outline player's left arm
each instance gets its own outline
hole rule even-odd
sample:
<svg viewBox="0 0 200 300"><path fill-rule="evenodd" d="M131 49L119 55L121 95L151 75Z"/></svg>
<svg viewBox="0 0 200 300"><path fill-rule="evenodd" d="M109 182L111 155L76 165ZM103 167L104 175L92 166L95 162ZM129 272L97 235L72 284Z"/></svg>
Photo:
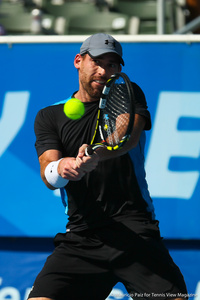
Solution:
<svg viewBox="0 0 200 300"><path fill-rule="evenodd" d="M99 157L99 161L101 161L120 156L126 153L132 149L132 148L136 147L140 139L140 136L145 127L147 121L145 116L137 114L135 114L135 118L133 127L131 135L129 139L122 148L118 149L117 151L113 151L107 150L108 149L102 147L95 150L94 154L90 157L98 156ZM85 154L85 149L86 149L88 145L82 145L82 147L80 147L78 156L83 158Z"/></svg>
<svg viewBox="0 0 200 300"><path fill-rule="evenodd" d="M129 139L125 144L123 147L116 151L110 151L106 149L99 148L97 149L97 153L99 156L100 161L107 160L107 159L117 157L122 155L126 153L137 146L140 139L141 134L145 127L146 123L146 119L144 116L137 114L135 114L134 124L133 127L130 138Z"/></svg>

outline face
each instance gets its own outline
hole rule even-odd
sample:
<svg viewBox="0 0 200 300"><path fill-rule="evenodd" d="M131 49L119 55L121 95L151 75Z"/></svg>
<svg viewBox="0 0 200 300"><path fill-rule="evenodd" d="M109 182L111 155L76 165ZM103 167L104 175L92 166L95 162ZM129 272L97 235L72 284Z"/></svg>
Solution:
<svg viewBox="0 0 200 300"><path fill-rule="evenodd" d="M92 58L87 54L82 57L79 53L75 58L74 66L78 69L79 73L79 91L77 96L84 102L98 101L101 95L101 93L105 84L112 74L121 71L121 68L117 54L108 53L96 58Z"/></svg>

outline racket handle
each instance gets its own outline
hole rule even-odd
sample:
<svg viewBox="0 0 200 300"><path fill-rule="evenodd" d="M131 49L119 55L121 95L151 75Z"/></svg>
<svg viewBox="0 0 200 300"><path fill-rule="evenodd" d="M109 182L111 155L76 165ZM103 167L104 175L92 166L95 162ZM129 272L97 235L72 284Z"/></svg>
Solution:
<svg viewBox="0 0 200 300"><path fill-rule="evenodd" d="M87 156L91 156L92 155L94 151L92 147L93 146L88 146L85 150L85 155Z"/></svg>

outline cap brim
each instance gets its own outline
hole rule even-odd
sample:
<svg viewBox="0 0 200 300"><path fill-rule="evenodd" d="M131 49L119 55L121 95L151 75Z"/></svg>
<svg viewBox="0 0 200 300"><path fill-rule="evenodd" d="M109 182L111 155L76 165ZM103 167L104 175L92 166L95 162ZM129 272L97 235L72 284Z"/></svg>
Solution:
<svg viewBox="0 0 200 300"><path fill-rule="evenodd" d="M120 62L124 67L124 61L120 55L115 51L110 49L109 51L105 51L105 49L94 49L88 52L88 54L93 58L95 58L104 54L111 53L115 53L119 58Z"/></svg>

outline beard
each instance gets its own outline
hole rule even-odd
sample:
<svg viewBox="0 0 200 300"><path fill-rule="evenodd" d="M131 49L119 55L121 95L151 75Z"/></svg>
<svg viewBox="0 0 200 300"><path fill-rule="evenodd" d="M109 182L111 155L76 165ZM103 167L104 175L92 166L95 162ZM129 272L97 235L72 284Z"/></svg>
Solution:
<svg viewBox="0 0 200 300"><path fill-rule="evenodd" d="M91 82L87 83L83 83L82 85L84 89L90 97L96 100L99 100L102 92L103 88L99 87L100 88L93 88L91 84Z"/></svg>
<svg viewBox="0 0 200 300"><path fill-rule="evenodd" d="M80 84L84 90L94 101L98 101L100 98L102 93L103 87L104 86L100 86L94 87L92 86L92 82L94 82L96 80L105 80L105 78L98 78L94 77L90 78L89 77L85 71L86 70L82 70L80 76L79 75Z"/></svg>

